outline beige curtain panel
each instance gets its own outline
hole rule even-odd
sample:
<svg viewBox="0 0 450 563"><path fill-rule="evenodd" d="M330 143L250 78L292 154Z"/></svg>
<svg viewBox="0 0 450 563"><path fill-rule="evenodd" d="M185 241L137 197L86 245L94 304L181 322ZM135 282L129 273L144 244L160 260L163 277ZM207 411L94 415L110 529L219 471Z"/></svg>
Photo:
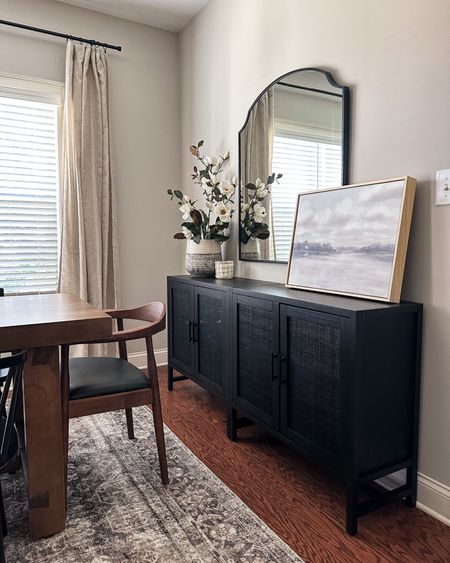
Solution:
<svg viewBox="0 0 450 563"><path fill-rule="evenodd" d="M118 286L118 261L115 194L111 176L110 131L108 105L108 71L105 49L68 41L66 56L65 98L63 125L63 181L61 203L61 245L59 291L76 295L99 308L112 308L117 306ZM101 351L90 346L89 353Z"/></svg>
<svg viewBox="0 0 450 563"><path fill-rule="evenodd" d="M248 123L244 131L242 146L245 154L242 160L245 164L243 175L244 185L250 182L254 183L258 177L265 183L268 177L272 172L272 163L274 128L274 89L270 88L258 101L252 110ZM269 227L271 235L267 240L258 240L260 259L275 259L275 253L273 229L271 195L269 194L263 202L266 212L266 221Z"/></svg>

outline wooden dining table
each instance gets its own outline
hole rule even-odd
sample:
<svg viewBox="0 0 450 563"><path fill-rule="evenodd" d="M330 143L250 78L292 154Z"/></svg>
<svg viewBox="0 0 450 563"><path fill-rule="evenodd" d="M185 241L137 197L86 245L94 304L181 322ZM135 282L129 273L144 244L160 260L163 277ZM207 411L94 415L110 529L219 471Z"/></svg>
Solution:
<svg viewBox="0 0 450 563"><path fill-rule="evenodd" d="M63 447L63 432L59 345L103 339L112 335L112 317L78 298L67 294L43 294L38 295L7 296L0 298L0 352L5 352L24 349L28 351L23 377L23 405L24 471L26 478L30 531L33 538L45 537L64 530L66 518L66 471Z"/></svg>

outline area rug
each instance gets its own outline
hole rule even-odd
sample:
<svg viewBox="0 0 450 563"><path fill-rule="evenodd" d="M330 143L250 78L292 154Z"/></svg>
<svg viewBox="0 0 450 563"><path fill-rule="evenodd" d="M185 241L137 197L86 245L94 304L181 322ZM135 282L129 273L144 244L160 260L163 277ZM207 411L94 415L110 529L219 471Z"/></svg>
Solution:
<svg viewBox="0 0 450 563"><path fill-rule="evenodd" d="M65 531L50 538L36 541L29 540L24 487L19 475L2 480L9 530L5 543L8 562L99 563L139 562L170 563L282 563L301 562L297 555L279 538L236 496L166 427L165 433L171 483L166 488L161 484L151 414L145 406L134 410L136 440L127 439L124 413L118 412L72 420L70 431L68 502L67 526Z"/></svg>

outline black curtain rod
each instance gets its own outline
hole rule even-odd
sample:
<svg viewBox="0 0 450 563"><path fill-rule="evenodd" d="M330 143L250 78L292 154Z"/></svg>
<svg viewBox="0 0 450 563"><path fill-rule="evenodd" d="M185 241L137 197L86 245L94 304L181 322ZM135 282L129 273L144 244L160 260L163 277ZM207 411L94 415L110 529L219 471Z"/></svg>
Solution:
<svg viewBox="0 0 450 563"><path fill-rule="evenodd" d="M111 44L99 42L95 40L91 40L80 37L75 36L52 31L40 28L18 23L5 20L0 20L0 24L14 27L27 30L45 34L63 38L90 44L90 45L102 47L119 51L123 50L121 46L111 45Z"/></svg>

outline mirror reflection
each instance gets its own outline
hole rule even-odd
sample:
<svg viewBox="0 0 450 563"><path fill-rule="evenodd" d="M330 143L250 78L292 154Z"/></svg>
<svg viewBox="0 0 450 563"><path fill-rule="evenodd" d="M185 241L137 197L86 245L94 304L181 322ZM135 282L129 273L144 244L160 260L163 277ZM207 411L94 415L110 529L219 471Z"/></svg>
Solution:
<svg viewBox="0 0 450 563"><path fill-rule="evenodd" d="M319 69L301 69L285 75L266 88L251 107L244 125L239 134L239 165L241 189L240 258L245 260L288 262L296 206L297 194L348 183L348 88L337 84L329 72Z"/></svg>

